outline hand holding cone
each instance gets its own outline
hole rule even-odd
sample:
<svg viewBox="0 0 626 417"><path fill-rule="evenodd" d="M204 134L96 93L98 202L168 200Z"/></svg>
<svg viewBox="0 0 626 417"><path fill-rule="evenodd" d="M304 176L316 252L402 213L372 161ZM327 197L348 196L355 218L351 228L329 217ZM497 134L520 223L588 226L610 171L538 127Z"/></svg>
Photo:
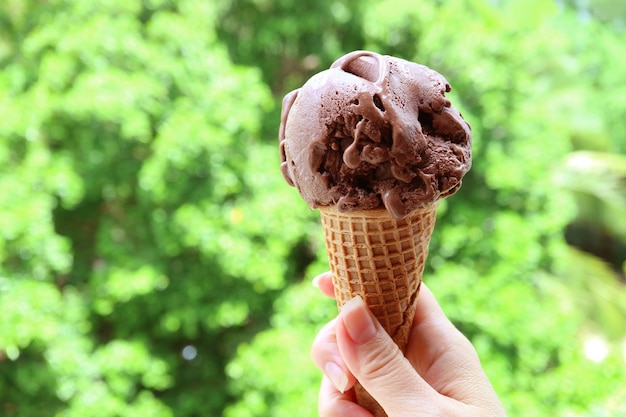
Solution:
<svg viewBox="0 0 626 417"><path fill-rule="evenodd" d="M325 207L320 209L327 251L329 258L336 298L339 308L356 296L361 296L371 311L402 351L404 351L409 336L431 235L435 224L437 205L435 204L413 212L402 219L395 219L384 209L356 212L342 213L331 207ZM358 402L377 417L385 417L385 413L371 396L357 382L355 389Z"/></svg>

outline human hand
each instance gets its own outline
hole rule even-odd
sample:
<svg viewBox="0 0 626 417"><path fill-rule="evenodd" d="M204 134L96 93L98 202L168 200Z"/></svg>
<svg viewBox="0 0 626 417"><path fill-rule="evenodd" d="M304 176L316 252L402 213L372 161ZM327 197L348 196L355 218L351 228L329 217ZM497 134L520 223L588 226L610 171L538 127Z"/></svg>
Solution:
<svg viewBox="0 0 626 417"><path fill-rule="evenodd" d="M356 297L344 305L340 314L320 330L313 344L312 357L316 365L324 372L319 397L319 417L372 417L371 413L356 403L352 388L357 380L383 408L389 417L419 416L424 417L447 416L460 416L501 417L507 414L482 368L477 354L472 344L447 318L429 289L422 283L417 303L417 310L406 350L404 355L374 317L360 297ZM315 278L314 282L324 294L334 297L331 273L325 273Z"/></svg>

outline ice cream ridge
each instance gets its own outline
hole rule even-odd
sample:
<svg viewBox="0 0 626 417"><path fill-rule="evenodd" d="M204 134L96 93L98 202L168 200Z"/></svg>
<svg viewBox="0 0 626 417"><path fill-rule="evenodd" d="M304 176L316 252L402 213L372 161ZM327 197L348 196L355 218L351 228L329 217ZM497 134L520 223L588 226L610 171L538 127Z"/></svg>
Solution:
<svg viewBox="0 0 626 417"><path fill-rule="evenodd" d="M336 60L330 68L313 76L300 88L286 95L283 102L279 135L282 174L289 185L295 186L310 207L319 209L338 307L357 295L361 296L400 349L404 351L410 331L439 200L456 193L471 165L471 127L445 96L452 88L443 76L423 65L367 51L355 51ZM358 402L378 417L386 414L358 383L355 387Z"/></svg>

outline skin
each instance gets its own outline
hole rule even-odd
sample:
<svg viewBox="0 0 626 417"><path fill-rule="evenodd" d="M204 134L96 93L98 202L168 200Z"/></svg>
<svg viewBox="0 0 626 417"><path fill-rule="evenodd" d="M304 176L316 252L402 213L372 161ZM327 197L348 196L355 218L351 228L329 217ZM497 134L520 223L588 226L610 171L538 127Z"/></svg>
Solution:
<svg viewBox="0 0 626 417"><path fill-rule="evenodd" d="M447 318L430 290L422 283L414 322L405 356L398 348L369 311L359 296L344 305L340 314L320 330L313 344L312 351L313 362L324 372L319 397L319 417L337 417L341 416L372 417L371 413L358 405L355 401L352 388L357 379L370 394L376 399L390 417L481 416L501 417L507 415L481 365L479 358L472 344ZM314 283L327 296L334 297L331 274L325 273L314 279Z"/></svg>

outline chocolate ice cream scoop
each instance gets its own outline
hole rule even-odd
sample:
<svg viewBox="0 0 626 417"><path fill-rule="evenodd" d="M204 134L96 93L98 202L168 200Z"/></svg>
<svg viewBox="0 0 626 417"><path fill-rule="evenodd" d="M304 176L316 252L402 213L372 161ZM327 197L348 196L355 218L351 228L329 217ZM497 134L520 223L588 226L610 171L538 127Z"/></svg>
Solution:
<svg viewBox="0 0 626 417"><path fill-rule="evenodd" d="M298 189L311 208L335 205L340 212L368 210L385 207L394 218L402 218L412 211L433 203L456 192L461 185L462 178L471 167L471 133L469 125L444 94L452 89L444 77L427 67L401 59L366 51L355 51L340 58L328 69L313 76L300 88L286 95L283 104L280 130L281 170L287 182Z"/></svg>

